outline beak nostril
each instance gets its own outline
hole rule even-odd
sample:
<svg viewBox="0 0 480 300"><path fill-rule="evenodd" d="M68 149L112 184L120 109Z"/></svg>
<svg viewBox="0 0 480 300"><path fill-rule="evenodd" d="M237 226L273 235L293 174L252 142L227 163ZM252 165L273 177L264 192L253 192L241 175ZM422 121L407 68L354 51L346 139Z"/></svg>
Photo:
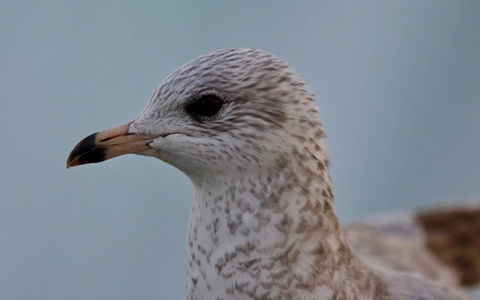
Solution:
<svg viewBox="0 0 480 300"><path fill-rule="evenodd" d="M114 135L110 136L102 137L100 140L100 142L104 142L109 141L115 138L122 136L123 135ZM126 133L125 135L127 135Z"/></svg>

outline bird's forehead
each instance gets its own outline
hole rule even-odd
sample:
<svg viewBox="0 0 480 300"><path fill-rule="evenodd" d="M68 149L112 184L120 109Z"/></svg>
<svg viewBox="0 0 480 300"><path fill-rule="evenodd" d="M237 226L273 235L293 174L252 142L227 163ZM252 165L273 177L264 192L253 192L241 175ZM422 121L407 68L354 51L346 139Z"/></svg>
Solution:
<svg viewBox="0 0 480 300"><path fill-rule="evenodd" d="M172 93L178 94L195 93L208 89L229 90L239 89L253 82L257 82L261 78L264 84L271 78L282 76L288 68L286 64L271 54L262 50L252 49L226 49L217 51L198 57L183 65L172 73L159 85L158 94L165 98Z"/></svg>

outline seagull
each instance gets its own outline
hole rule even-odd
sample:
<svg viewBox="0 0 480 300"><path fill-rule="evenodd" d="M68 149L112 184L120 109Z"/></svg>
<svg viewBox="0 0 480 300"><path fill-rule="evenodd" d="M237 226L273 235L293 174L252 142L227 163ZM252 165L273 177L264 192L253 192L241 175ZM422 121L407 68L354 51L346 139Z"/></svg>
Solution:
<svg viewBox="0 0 480 300"><path fill-rule="evenodd" d="M67 167L99 162L129 153L155 157L177 168L190 178L195 190L191 211L187 247L186 274L186 299L196 300L261 299L468 299L468 288L480 283L480 207L459 207L419 213L388 215L341 227L335 212L332 182L329 173L330 161L326 146L326 137L314 97L307 86L284 61L265 51L257 49L233 48L215 51L191 60L168 76L154 91L147 105L135 120L121 126L92 134L78 143L68 157Z"/></svg>

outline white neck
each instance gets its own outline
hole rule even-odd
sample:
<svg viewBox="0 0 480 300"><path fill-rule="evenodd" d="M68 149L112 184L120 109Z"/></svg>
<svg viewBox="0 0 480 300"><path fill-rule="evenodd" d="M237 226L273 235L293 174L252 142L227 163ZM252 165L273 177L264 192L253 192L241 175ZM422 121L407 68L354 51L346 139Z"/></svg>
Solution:
<svg viewBox="0 0 480 300"><path fill-rule="evenodd" d="M372 296L379 282L377 277L354 255L344 240L334 211L331 183L328 173L328 158L322 158L322 152L302 148L302 152L293 151L292 157L284 157L262 174L238 174L234 177L211 178L195 184L195 197L191 213L187 255L187 299L312 299L330 299L332 295L340 296L357 295ZM304 162L307 155L308 165Z"/></svg>

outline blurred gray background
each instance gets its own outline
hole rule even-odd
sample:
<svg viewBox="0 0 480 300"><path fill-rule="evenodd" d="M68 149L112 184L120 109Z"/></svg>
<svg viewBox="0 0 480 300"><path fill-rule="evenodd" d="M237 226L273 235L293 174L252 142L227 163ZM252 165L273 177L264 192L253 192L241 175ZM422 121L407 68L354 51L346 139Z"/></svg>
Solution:
<svg viewBox="0 0 480 300"><path fill-rule="evenodd" d="M342 221L355 220L386 211L419 209L480 199L480 5L479 1L261 1L200 1L62 1L58 0L32 1L1 0L0 5L0 167L0 299L184 299L184 263L188 219L193 191L188 178L175 169L154 159L130 155L103 163L66 170L65 161L71 149L80 139L93 132L125 123L135 118L146 103L154 87L173 70L188 60L212 50L229 47L257 47L270 51L290 63L316 94L329 139L329 147L332 158L337 210Z"/></svg>

